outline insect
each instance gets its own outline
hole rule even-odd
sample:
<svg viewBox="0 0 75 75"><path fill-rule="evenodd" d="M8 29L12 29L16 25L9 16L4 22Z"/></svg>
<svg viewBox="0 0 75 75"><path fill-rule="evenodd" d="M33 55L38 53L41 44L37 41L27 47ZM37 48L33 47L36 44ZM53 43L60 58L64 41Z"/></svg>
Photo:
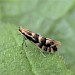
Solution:
<svg viewBox="0 0 75 75"><path fill-rule="evenodd" d="M51 40L53 39L46 38L40 35L30 31L26 29L24 29L20 27L19 26L19 31L23 36L23 41L22 46L23 48L24 41L27 39L35 44L35 45L41 49L45 50L43 51L52 52L56 52L57 50L57 46L61 45L60 44L60 42L59 41ZM26 43L25 44L27 47Z"/></svg>

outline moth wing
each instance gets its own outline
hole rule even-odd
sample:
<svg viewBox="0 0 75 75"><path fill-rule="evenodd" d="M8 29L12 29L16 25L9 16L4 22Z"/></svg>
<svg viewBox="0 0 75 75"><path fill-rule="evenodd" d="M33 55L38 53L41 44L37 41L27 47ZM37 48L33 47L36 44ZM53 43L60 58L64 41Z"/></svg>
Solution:
<svg viewBox="0 0 75 75"><path fill-rule="evenodd" d="M61 46L61 42L59 41L53 40L49 38L45 38L47 39L54 42L54 45L59 46Z"/></svg>

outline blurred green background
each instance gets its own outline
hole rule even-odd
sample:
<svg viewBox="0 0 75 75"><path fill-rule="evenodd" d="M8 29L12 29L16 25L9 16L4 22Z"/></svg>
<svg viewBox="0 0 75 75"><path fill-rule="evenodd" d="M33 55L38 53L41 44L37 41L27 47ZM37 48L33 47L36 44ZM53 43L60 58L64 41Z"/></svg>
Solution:
<svg viewBox="0 0 75 75"><path fill-rule="evenodd" d="M64 61L67 68L67 69L71 70L74 75L75 75L75 50L74 52L75 48L75 0L0 0L0 58L2 58L4 57L5 52L4 49L7 49L8 51L8 48L13 47L11 48L13 51L14 44L13 40L11 40L15 38L15 43L20 45L18 46L20 46L22 41L21 40L22 40L18 34L18 37L17 36L18 33L18 27L21 26L24 28L26 28L34 32L44 36L45 37L51 38L57 40L59 40L61 43L62 44L58 51L59 56L61 56ZM4 68L1 68L3 64L0 62L1 65L0 70ZM5 73L3 75L8 75L8 72L7 74L5 70ZM9 58L5 55L6 58L4 58L5 59L7 58L7 59ZM12 37L11 39L9 36L9 35ZM19 40L20 40L20 42L19 44L18 41ZM0 59L3 62L4 60ZM2 75L2 72L1 70L1 75ZM17 37L18 39L16 39L16 36ZM12 53L11 51L8 52ZM12 59L11 63L13 61ZM9 62L5 63L8 64L8 63ZM6 52L8 53L7 50ZM6 67L8 66L3 66ZM9 65L11 65L10 63ZM12 57L13 59L13 56Z"/></svg>

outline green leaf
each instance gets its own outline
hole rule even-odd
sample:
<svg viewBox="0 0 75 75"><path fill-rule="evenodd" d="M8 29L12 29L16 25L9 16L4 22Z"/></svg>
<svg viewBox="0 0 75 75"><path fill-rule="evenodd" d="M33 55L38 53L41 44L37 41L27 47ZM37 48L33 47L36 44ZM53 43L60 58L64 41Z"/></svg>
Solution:
<svg viewBox="0 0 75 75"><path fill-rule="evenodd" d="M14 32L13 34L14 36L15 37L16 44L18 44L19 47L21 43L19 43L18 38L17 40L16 37L19 37L17 36L15 36L17 34L17 33L14 35L15 32L14 29L15 28L16 28L15 30L17 30L18 26L21 26L25 28L29 29L34 32L39 33L39 34L44 36L45 37L51 38L57 40L59 40L61 43L62 44L58 52L60 56L62 56L67 66L67 68L71 70L74 74L75 75L75 56L74 52L75 54L74 48L75 50L75 37L74 39L75 35L75 20L74 22L75 18L75 0L0 0L0 21L4 23L0 24L0 28L3 28L0 31L0 37L4 37L0 39L1 45L1 51L3 51L3 48L9 47L10 45L10 48L12 44L9 44L14 41L12 41L8 40L7 39L9 35L10 34L8 34L11 30L9 27L10 25L12 28L14 23L14 27L15 26L12 30L14 31L11 32ZM4 28L6 23L8 24L9 22L9 26L6 26L7 27L7 31L5 28ZM5 42L4 38L5 40L6 38L7 41ZM11 42L8 44L8 41ZM5 37L3 36L7 36L7 38ZM19 40L23 40L21 39L19 39ZM12 37L11 40L13 39ZM7 42L7 45L4 44L6 44ZM4 31L6 30L6 32ZM8 29L8 33L7 32Z"/></svg>
<svg viewBox="0 0 75 75"><path fill-rule="evenodd" d="M55 53L53 54L44 53L44 57L41 51L32 43L29 42L31 41L26 41L27 47L24 47L24 50L22 50L21 43L22 43L22 39L20 35L17 35L18 31L18 30L17 26L13 25L0 23L1 24L0 29L1 34L0 35L1 35L0 40L0 75L51 75L49 74L54 75L71 75L71 73L66 67L64 63L64 62L60 56Z"/></svg>
<svg viewBox="0 0 75 75"><path fill-rule="evenodd" d="M21 54L22 50L17 41L18 41L18 38L15 39L15 37L19 37L19 36L16 31L17 31L16 27L12 25L12 26L11 28L9 24L7 25L0 23L1 24L0 29L1 34L0 39L0 75L34 75L32 71L32 68L29 61L26 56L24 52L22 53L24 54Z"/></svg>

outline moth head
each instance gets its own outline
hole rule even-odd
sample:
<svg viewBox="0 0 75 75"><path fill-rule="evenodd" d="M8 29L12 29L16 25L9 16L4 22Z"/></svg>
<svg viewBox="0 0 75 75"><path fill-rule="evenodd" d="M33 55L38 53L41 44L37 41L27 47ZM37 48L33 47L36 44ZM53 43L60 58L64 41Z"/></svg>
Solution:
<svg viewBox="0 0 75 75"><path fill-rule="evenodd" d="M24 35L33 35L30 33L32 32L26 29L21 28L23 27L19 27L19 32Z"/></svg>
<svg viewBox="0 0 75 75"><path fill-rule="evenodd" d="M19 32L23 34L25 33L25 30L21 27L19 27Z"/></svg>

